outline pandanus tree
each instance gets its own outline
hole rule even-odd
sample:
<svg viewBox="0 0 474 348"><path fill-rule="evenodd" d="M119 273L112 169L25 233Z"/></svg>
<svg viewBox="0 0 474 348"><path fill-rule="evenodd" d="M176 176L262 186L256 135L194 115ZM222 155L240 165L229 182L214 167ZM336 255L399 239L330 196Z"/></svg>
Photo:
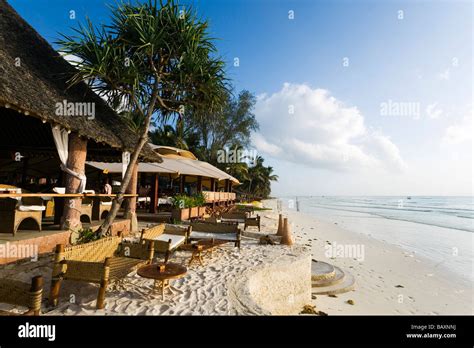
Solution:
<svg viewBox="0 0 474 348"><path fill-rule="evenodd" d="M187 107L212 109L219 107L228 90L223 61L217 55L216 48L208 32L208 23L198 18L194 9L180 6L174 1L162 2L150 1L144 4L136 3L121 3L112 9L111 22L107 25L94 26L90 21L76 28L71 36L64 35L59 42L62 52L78 57L77 72L69 81L71 85L84 81L97 93L109 100L111 105L121 105L124 117L132 117L137 136L137 142L130 156L130 161L109 214L99 230L102 235L106 233L116 216L143 146L147 143L151 120L155 118L164 118L185 112Z"/></svg>

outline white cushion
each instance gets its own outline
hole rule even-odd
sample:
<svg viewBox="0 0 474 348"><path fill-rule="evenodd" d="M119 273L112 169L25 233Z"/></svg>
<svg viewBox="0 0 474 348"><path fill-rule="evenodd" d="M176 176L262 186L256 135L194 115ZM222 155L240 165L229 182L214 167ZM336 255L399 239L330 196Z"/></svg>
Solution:
<svg viewBox="0 0 474 348"><path fill-rule="evenodd" d="M66 189L64 188L66 187L54 187L53 190L56 193L61 194L65 194Z"/></svg>
<svg viewBox="0 0 474 348"><path fill-rule="evenodd" d="M221 221L224 222L230 222L245 223L245 220L243 219L226 218L221 218Z"/></svg>
<svg viewBox="0 0 474 348"><path fill-rule="evenodd" d="M18 205L18 210L26 212L31 211L43 211L47 208L45 206L37 205L27 205L29 206L24 205L20 205L19 207Z"/></svg>
<svg viewBox="0 0 474 348"><path fill-rule="evenodd" d="M158 205L161 204L172 204L172 199L170 198L158 198Z"/></svg>
<svg viewBox="0 0 474 348"><path fill-rule="evenodd" d="M93 190L84 190L83 193L90 194L95 194L95 191Z"/></svg>
<svg viewBox="0 0 474 348"><path fill-rule="evenodd" d="M111 206L112 204L112 202L101 202L101 205L107 206Z"/></svg>
<svg viewBox="0 0 474 348"><path fill-rule="evenodd" d="M0 188L0 193L2 193L2 191L9 191L9 193L14 193L21 194L22 192L21 193L21 188Z"/></svg>
<svg viewBox="0 0 474 348"><path fill-rule="evenodd" d="M192 231L190 235L190 238L195 239L216 239L227 240L231 240L233 241L237 239L235 233L218 233L206 232Z"/></svg>
<svg viewBox="0 0 474 348"><path fill-rule="evenodd" d="M159 236L153 239L156 240L167 242L171 239L171 244L170 248L173 249L177 248L177 247L185 242L185 236L175 235L163 233Z"/></svg>
<svg viewBox="0 0 474 348"><path fill-rule="evenodd" d="M149 202L150 200L150 198L148 197L138 197L138 202Z"/></svg>

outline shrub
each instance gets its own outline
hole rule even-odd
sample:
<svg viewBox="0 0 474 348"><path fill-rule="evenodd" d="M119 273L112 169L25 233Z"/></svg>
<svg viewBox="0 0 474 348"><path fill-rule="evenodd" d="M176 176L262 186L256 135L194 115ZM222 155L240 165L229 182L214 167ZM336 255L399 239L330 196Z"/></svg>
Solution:
<svg viewBox="0 0 474 348"><path fill-rule="evenodd" d="M97 232L99 231L94 231L90 228L87 228L79 230L79 236L75 244L83 244L94 241L100 239L100 233Z"/></svg>

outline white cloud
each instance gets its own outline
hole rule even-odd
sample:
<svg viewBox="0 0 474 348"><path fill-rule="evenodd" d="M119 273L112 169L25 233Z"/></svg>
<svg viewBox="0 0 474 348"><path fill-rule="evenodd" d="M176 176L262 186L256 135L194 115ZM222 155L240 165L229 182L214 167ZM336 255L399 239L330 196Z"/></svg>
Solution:
<svg viewBox="0 0 474 348"><path fill-rule="evenodd" d="M442 142L443 145L453 145L460 144L466 142L473 141L473 135L474 131L473 126L473 115L471 111L471 116L466 116L459 122L448 127L445 132Z"/></svg>
<svg viewBox="0 0 474 348"><path fill-rule="evenodd" d="M64 53L66 52L59 52L60 55L67 61L71 64L71 65L76 66L83 61L83 60L75 55L69 54Z"/></svg>
<svg viewBox="0 0 474 348"><path fill-rule="evenodd" d="M271 95L263 94L258 97L255 110L255 114L260 125L260 133L254 135L253 143L257 150L267 154L275 158L297 163L303 163L309 166L334 170L344 170L362 168L381 168L401 170L406 167L397 147L388 137L379 132L368 129L364 123L364 118L356 107L348 107L331 95L326 89L313 89L305 84L295 84L285 83L281 90Z"/></svg>

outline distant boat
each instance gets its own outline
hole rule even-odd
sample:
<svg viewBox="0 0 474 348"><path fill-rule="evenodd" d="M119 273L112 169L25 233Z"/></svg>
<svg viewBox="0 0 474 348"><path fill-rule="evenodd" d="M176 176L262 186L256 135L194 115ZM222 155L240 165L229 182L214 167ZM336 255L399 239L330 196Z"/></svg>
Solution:
<svg viewBox="0 0 474 348"><path fill-rule="evenodd" d="M410 200L411 200L411 196L408 196L407 199Z"/></svg>

